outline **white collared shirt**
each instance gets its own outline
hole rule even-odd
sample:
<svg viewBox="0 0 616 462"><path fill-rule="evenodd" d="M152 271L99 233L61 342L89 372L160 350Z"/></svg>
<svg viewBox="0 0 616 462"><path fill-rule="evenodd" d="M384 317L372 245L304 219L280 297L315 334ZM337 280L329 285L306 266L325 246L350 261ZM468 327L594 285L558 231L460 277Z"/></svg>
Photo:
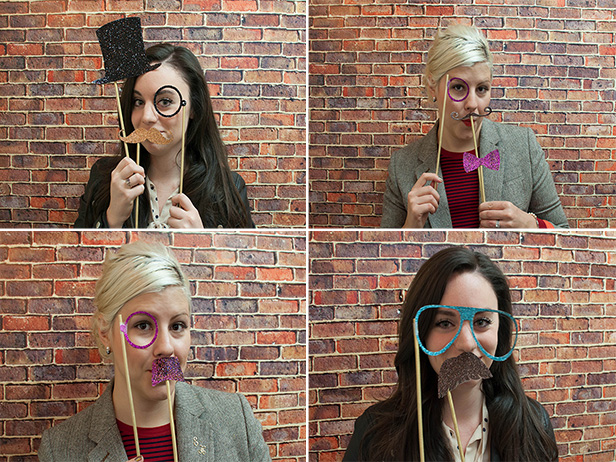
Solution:
<svg viewBox="0 0 616 462"><path fill-rule="evenodd" d="M465 462L490 462L490 453L488 445L488 428L489 418L486 404L484 396L482 410L481 422L475 430L470 439L465 452ZM461 462L457 441L454 430L443 422L442 423L451 450L454 456L455 462Z"/></svg>

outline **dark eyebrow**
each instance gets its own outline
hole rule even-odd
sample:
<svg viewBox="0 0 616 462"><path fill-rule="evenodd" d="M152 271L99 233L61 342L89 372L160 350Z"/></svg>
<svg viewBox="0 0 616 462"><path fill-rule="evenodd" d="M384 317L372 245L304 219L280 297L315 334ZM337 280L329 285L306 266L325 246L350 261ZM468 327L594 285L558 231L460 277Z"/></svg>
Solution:
<svg viewBox="0 0 616 462"><path fill-rule="evenodd" d="M136 90L134 90L133 93L133 95L142 96L140 92Z"/></svg>

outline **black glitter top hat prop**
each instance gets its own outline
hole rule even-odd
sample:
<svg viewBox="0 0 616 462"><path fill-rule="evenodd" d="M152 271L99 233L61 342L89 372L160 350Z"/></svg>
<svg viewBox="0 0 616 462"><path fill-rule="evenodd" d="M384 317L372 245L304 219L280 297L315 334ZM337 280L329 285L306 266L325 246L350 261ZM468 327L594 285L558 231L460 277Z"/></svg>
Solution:
<svg viewBox="0 0 616 462"><path fill-rule="evenodd" d="M157 68L161 64L150 65L146 56L142 34L140 17L131 17L117 20L104 25L96 31L104 59L105 69L105 76L93 83L103 84L138 76Z"/></svg>

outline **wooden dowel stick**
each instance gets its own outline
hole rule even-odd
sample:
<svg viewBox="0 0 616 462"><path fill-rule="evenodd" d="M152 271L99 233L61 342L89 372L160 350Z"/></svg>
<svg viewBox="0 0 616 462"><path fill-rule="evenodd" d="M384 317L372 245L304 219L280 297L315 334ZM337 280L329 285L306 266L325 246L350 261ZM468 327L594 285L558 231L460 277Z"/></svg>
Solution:
<svg viewBox="0 0 616 462"><path fill-rule="evenodd" d="M481 165L478 168L478 175L480 191L481 199L481 203L486 201L484 184L483 173L483 169ZM474 126L474 120L472 116L470 118L473 137L475 152L476 157L479 158L480 154L478 149L475 129Z"/></svg>
<svg viewBox="0 0 616 462"><path fill-rule="evenodd" d="M173 448L173 452L174 462L178 462L177 444L174 424L173 411L173 405L171 399L171 393L169 380L166 380L166 386L168 399L168 403L170 418L170 423L172 439Z"/></svg>
<svg viewBox="0 0 616 462"><path fill-rule="evenodd" d="M129 404L131 413L133 430L135 442L137 458L140 456L140 450L135 412L129 373L129 370L126 351L125 341L124 337L121 342L122 346L122 354L124 365L126 380L127 384ZM120 324L123 324L122 316L118 314Z"/></svg>
<svg viewBox="0 0 616 462"><path fill-rule="evenodd" d="M182 136L181 159L181 165L180 180L179 193L181 194L183 191L183 182L184 170L185 148L185 118L186 106L183 106L182 113Z"/></svg>
<svg viewBox="0 0 616 462"><path fill-rule="evenodd" d="M449 74L446 74L446 81L445 88L446 90L443 96L443 100L442 111L440 116L439 129L439 141L437 157L436 172L437 176L439 174L441 154L442 144L442 139L444 127L445 114L445 110L448 92Z"/></svg>
<svg viewBox="0 0 616 462"><path fill-rule="evenodd" d="M135 228L139 228L139 195L135 200ZM136 160L137 165L140 165L140 143L137 143Z"/></svg>
<svg viewBox="0 0 616 462"><path fill-rule="evenodd" d="M420 357L417 333L415 325L413 325L414 336L415 356L416 382L417 406L417 415L419 438L420 462L425 462L424 448L423 425L421 380Z"/></svg>
<svg viewBox="0 0 616 462"><path fill-rule="evenodd" d="M465 462L464 452L461 441L456 415L453 402L452 397L450 390L448 390L447 395L451 413L453 421L455 434L457 440L460 457L462 462Z"/></svg>
<svg viewBox="0 0 616 462"><path fill-rule="evenodd" d="M125 128L123 118L121 105L120 100L119 91L118 87L117 82L114 82L116 95L116 99L118 108L119 119L122 136L126 136ZM127 143L122 141L123 145L124 145L125 153L126 157L129 157L129 152Z"/></svg>

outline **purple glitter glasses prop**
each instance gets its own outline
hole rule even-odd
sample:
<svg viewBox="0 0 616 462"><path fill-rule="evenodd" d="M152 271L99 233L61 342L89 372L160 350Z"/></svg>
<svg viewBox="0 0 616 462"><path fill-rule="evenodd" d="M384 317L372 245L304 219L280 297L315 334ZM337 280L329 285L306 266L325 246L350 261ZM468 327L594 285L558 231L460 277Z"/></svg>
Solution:
<svg viewBox="0 0 616 462"><path fill-rule="evenodd" d="M125 323L120 323L120 330L123 332L127 342L133 347L139 349L144 349L153 344L157 337L158 333L158 325L156 320L150 313L143 311L136 311L127 318ZM133 321L131 326L131 317L138 315L142 317Z"/></svg>
<svg viewBox="0 0 616 462"><path fill-rule="evenodd" d="M456 102L460 102L464 100L468 97L469 91L469 86L466 81L460 78L451 78L447 83L447 92L450 99ZM453 90L453 95L451 94Z"/></svg>
<svg viewBox="0 0 616 462"><path fill-rule="evenodd" d="M152 386L155 386L162 382L169 380L178 381L185 381L180 365L179 359L176 357L162 357L154 360L152 366Z"/></svg>

